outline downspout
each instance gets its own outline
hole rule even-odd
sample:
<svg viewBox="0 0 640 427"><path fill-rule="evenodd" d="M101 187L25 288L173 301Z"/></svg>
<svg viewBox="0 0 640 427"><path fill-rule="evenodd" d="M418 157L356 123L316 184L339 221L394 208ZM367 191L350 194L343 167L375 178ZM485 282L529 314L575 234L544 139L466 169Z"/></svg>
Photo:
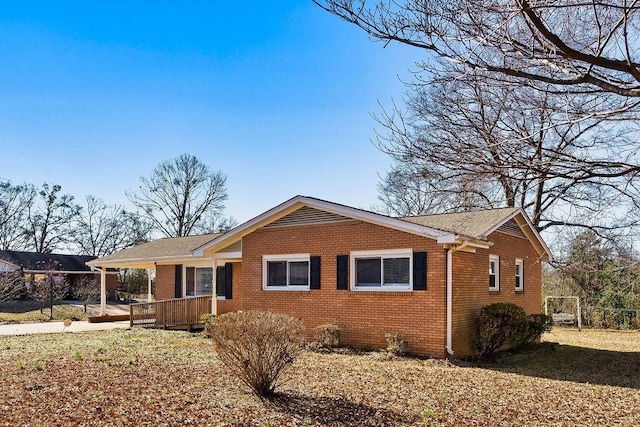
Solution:
<svg viewBox="0 0 640 427"><path fill-rule="evenodd" d="M452 348L452 255L455 249L456 248L452 247L447 250L446 267L446 350L447 354L451 355L455 354Z"/></svg>

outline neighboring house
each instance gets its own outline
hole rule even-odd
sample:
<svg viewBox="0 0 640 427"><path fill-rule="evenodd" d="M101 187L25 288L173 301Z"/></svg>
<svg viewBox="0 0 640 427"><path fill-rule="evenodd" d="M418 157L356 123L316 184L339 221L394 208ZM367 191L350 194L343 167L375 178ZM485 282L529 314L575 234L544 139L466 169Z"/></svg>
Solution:
<svg viewBox="0 0 640 427"><path fill-rule="evenodd" d="M88 277L92 279L100 280L100 273L93 271L86 263L96 258L95 256L72 255L44 253L0 250L0 272L12 272L22 268L27 283L37 278L38 275L51 273L58 275L64 275L66 279L71 286L75 285L82 277ZM106 290L108 296L115 296L115 291L117 287L117 278L115 272L109 271L107 275Z"/></svg>
<svg viewBox="0 0 640 427"><path fill-rule="evenodd" d="M305 196L297 196L223 234L162 239L88 262L95 268L125 267L156 268L156 300L215 294L212 311L219 314L236 310L260 309L287 313L303 320L310 339L316 326L327 323L338 324L342 329L342 342L347 345L374 348L386 347L385 332L397 331L407 335L410 352L424 356L461 357L473 354L474 323L482 306L495 302L511 302L523 307L527 313L540 313L542 263L551 259L549 250L521 208L508 208L464 213L395 218Z"/></svg>

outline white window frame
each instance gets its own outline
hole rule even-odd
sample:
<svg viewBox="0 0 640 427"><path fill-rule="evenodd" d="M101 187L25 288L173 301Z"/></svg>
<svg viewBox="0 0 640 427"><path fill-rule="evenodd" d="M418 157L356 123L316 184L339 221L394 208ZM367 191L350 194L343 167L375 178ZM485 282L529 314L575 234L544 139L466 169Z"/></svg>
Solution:
<svg viewBox="0 0 640 427"><path fill-rule="evenodd" d="M215 268L213 268L211 263L196 263L198 264L183 265L183 270L182 274L183 280L183 287L182 291L183 297L187 298L191 298L211 295L215 295L215 288L216 284L215 277ZM187 295L187 268L194 268L194 294L196 288L195 283L195 279L197 276L197 269L212 268L212 294L205 294Z"/></svg>
<svg viewBox="0 0 640 427"><path fill-rule="evenodd" d="M263 255L262 260L262 289L269 291L306 291L310 290L310 254L285 254L281 255ZM287 282L286 286L268 286L268 262L275 262L273 261L287 262L287 270L286 274ZM308 263L307 274L307 285L289 285L289 263L294 262L306 262Z"/></svg>
<svg viewBox="0 0 640 427"><path fill-rule="evenodd" d="M493 262L495 266L495 272L493 273L495 277L495 286L489 286L489 290L492 291L499 291L500 289L500 260L499 256L495 255L489 255L489 278L492 274L491 269L491 263Z"/></svg>
<svg viewBox="0 0 640 427"><path fill-rule="evenodd" d="M367 292L409 292L413 290L413 250L409 248L402 249L377 250L357 251L350 252L350 288L352 291ZM382 283L379 287L369 286L356 286L356 260L361 258L364 259L381 258L381 281L383 283L384 273L384 264L383 260L386 258L405 258L409 258L409 283L405 285L385 285Z"/></svg>
<svg viewBox="0 0 640 427"><path fill-rule="evenodd" d="M524 263L523 259L516 258L514 263L515 271L515 291L524 291Z"/></svg>

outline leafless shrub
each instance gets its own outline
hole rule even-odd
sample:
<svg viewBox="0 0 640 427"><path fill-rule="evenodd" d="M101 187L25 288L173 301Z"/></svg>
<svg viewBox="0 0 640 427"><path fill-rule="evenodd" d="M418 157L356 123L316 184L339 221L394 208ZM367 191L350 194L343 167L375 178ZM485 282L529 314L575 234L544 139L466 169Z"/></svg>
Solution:
<svg viewBox="0 0 640 427"><path fill-rule="evenodd" d="M341 334L341 329L339 325L331 324L323 324L315 327L315 338L319 346L326 348L333 348L338 346L340 342Z"/></svg>
<svg viewBox="0 0 640 427"><path fill-rule="evenodd" d="M12 272L0 272L0 302L5 301L12 301L18 299L24 289L24 279L21 270L16 270Z"/></svg>
<svg viewBox="0 0 640 427"><path fill-rule="evenodd" d="M224 314L217 317L211 332L214 347L221 362L235 375L251 388L256 395L263 398L273 395L280 376L292 363L303 349L304 339L302 321L283 314L259 311L243 311Z"/></svg>
<svg viewBox="0 0 640 427"><path fill-rule="evenodd" d="M200 320L204 327L203 333L205 337L210 338L212 337L212 329L215 323L216 315L211 313L207 313L209 314L203 314L200 316Z"/></svg>
<svg viewBox="0 0 640 427"><path fill-rule="evenodd" d="M30 298L40 303L40 312L43 313L43 308L48 301L52 306L54 302L62 299L69 294L70 284L65 276L57 272L60 268L58 261L50 261L45 263L41 262L37 263L38 269L44 273L31 275L31 281L27 288L27 293ZM51 318L54 316L51 312Z"/></svg>
<svg viewBox="0 0 640 427"><path fill-rule="evenodd" d="M87 304L88 304L99 299L101 295L100 286L97 281L86 276L83 276L77 283L74 288L74 292L76 296L83 304L85 314L87 311Z"/></svg>
<svg viewBox="0 0 640 427"><path fill-rule="evenodd" d="M405 335L400 332L391 331L391 332L384 333L388 344L387 351L395 355L400 356L404 355L408 350L408 342Z"/></svg>
<svg viewBox="0 0 640 427"><path fill-rule="evenodd" d="M27 289L27 293L30 298L36 301L40 304L40 311L42 314L44 306L48 303L52 304L54 302L63 299L69 293L69 284L65 278L59 283L53 280L52 275L48 274L37 275L35 280L30 283Z"/></svg>

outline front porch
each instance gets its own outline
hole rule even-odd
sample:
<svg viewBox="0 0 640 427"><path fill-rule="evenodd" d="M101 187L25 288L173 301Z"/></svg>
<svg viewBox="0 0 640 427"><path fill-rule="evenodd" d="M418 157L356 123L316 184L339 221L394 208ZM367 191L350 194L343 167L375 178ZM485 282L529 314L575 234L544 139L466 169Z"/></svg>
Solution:
<svg viewBox="0 0 640 427"><path fill-rule="evenodd" d="M206 296L179 298L151 302L137 303L130 304L130 327L138 326L151 328L174 329L183 329L190 330L205 327L200 316L212 313L212 305L213 295Z"/></svg>

